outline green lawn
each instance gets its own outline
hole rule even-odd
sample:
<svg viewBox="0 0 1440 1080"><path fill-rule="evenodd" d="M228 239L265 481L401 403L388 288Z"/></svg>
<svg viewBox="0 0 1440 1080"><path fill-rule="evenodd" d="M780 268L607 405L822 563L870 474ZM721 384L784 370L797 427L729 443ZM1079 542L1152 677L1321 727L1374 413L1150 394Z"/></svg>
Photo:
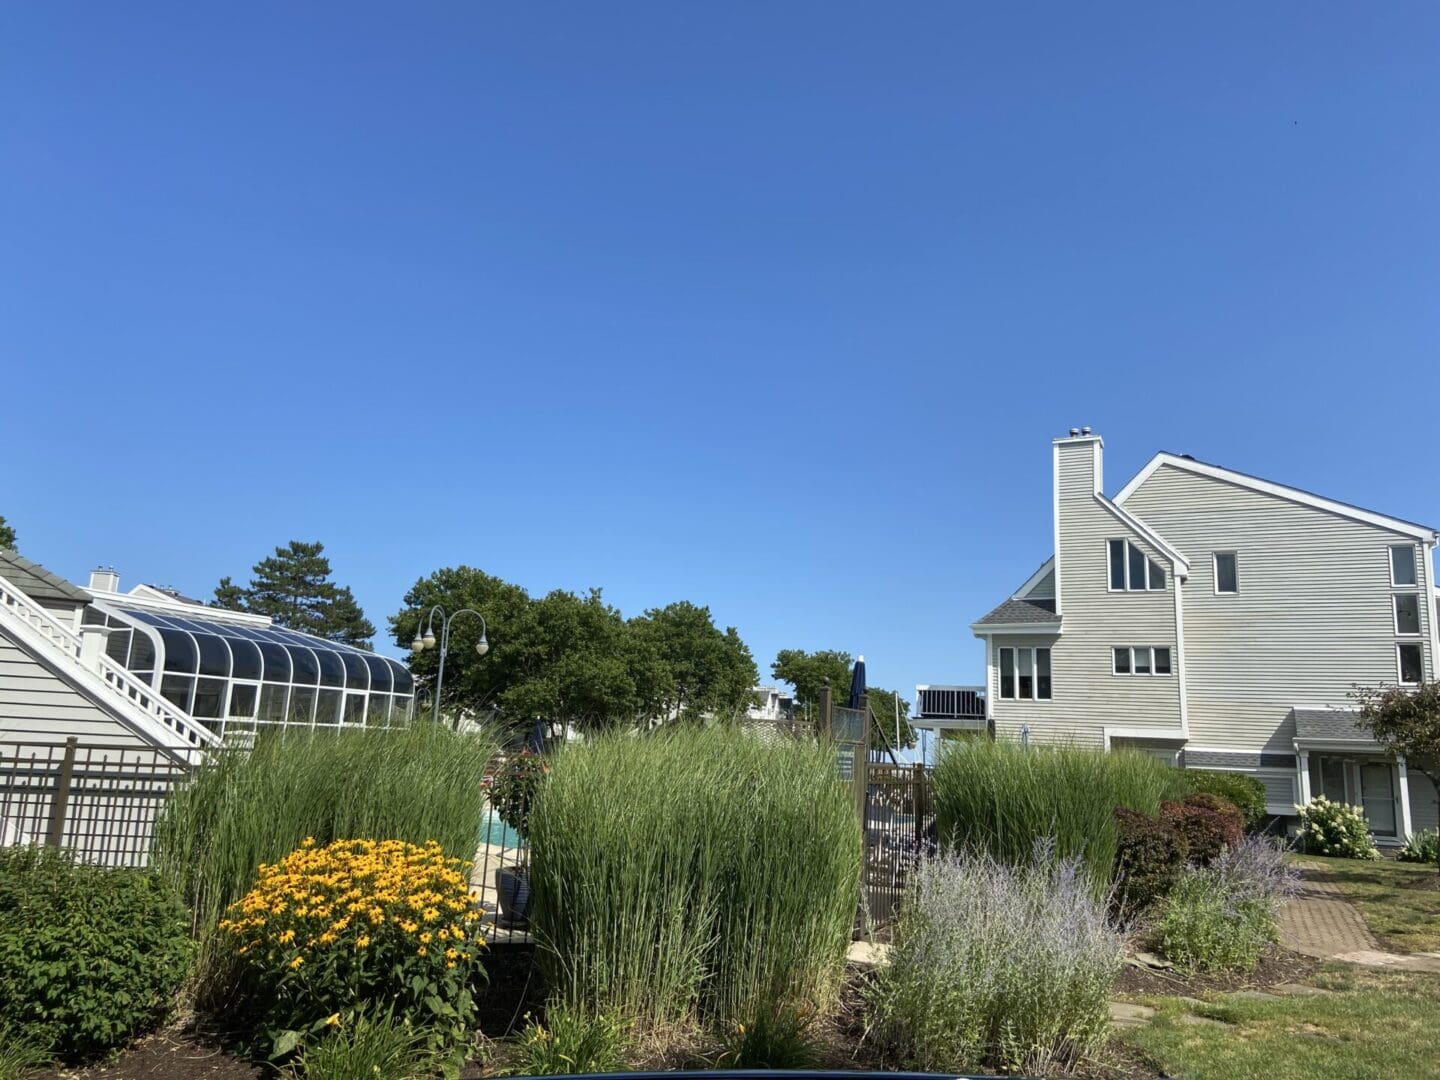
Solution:
<svg viewBox="0 0 1440 1080"><path fill-rule="evenodd" d="M1374 934L1396 951L1415 952L1440 950L1440 890L1412 887L1417 883L1436 879L1437 872L1434 866L1398 862L1393 860L1367 861L1311 856L1303 856L1304 860L1320 864L1324 869L1313 872L1313 876L1336 883L1359 910Z"/></svg>
<svg viewBox="0 0 1440 1080"><path fill-rule="evenodd" d="M1336 991L1322 996L1284 997L1277 1000L1249 1000L1231 995L1211 995L1204 1007L1163 997L1143 999L1160 1011L1150 1025L1121 1032L1117 1037L1146 1054L1170 1075L1195 1080L1350 1080L1360 1077L1440 1078L1440 1055L1436 1049L1436 1032L1440 1030L1440 976L1348 968L1324 971L1311 979L1314 985ZM1196 1015L1222 1024L1193 1023Z"/></svg>

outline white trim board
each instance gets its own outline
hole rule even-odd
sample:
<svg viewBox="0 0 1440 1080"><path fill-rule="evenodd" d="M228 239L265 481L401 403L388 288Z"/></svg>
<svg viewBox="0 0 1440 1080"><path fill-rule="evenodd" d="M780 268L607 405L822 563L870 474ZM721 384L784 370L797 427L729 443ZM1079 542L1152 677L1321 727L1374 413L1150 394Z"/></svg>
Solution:
<svg viewBox="0 0 1440 1080"><path fill-rule="evenodd" d="M1437 531L1418 524L1367 510L1298 489L1163 451L1156 454L1116 495L1115 502L1122 505L1158 468L1167 465L1197 475L1204 476L1332 513L1336 515L1374 525L1432 544L1437 541Z"/></svg>
<svg viewBox="0 0 1440 1080"><path fill-rule="evenodd" d="M1120 521L1167 558L1171 563L1176 577L1187 578L1191 566L1187 557L1137 517L1102 494L1096 493L1095 500Z"/></svg>

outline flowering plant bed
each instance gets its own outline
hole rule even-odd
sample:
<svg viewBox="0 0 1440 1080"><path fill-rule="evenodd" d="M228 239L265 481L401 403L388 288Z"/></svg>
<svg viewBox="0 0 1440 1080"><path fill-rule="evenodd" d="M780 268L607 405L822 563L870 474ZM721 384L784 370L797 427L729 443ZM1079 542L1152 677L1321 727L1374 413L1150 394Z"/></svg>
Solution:
<svg viewBox="0 0 1440 1080"><path fill-rule="evenodd" d="M470 864L445 857L437 842L419 846L399 841L355 839L318 847L309 840L277 864L261 865L256 886L233 907L218 927L238 967L242 1008L271 1058L286 1056L301 1046L307 1037L352 1022L359 1004L433 1031L441 1048L460 1046L473 1022L475 1007L470 984L485 973L480 958L484 944L465 874Z"/></svg>

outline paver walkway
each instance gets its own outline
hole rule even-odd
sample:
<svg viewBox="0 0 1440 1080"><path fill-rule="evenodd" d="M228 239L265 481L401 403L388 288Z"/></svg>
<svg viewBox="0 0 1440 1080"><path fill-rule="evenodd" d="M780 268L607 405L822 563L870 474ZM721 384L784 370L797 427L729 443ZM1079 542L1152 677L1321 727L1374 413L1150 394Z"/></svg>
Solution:
<svg viewBox="0 0 1440 1080"><path fill-rule="evenodd" d="M1346 898L1339 886L1331 882L1314 879L1309 872L1322 869L1317 863L1298 863L1303 876L1299 893L1281 908L1278 920L1281 946L1312 957L1331 958L1346 953L1361 951L1380 952L1380 946L1366 925L1360 913Z"/></svg>
<svg viewBox="0 0 1440 1080"><path fill-rule="evenodd" d="M1398 954L1384 950L1369 930L1360 913L1345 897L1343 890L1335 883L1316 879L1313 873L1324 869L1318 864L1303 861L1296 864L1303 875L1299 893L1282 907L1278 920L1280 944L1287 949L1317 958L1339 960L1367 966L1440 973L1440 956L1433 954Z"/></svg>

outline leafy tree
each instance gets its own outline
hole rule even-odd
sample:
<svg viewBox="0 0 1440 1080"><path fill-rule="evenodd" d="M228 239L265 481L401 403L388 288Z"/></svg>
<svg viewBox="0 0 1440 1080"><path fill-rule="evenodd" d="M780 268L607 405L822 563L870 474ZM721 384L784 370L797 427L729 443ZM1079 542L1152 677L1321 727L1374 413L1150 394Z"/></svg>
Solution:
<svg viewBox="0 0 1440 1080"><path fill-rule="evenodd" d="M1352 696L1359 706L1359 724L1371 733L1379 744L1392 753L1405 758L1407 766L1423 773L1440 789L1440 681L1431 681L1412 688L1389 686L1356 689Z"/></svg>
<svg viewBox="0 0 1440 1080"><path fill-rule="evenodd" d="M853 670L853 659L846 651L826 650L808 653L803 650L786 649L779 652L771 668L774 677L791 685L795 691L797 705L804 709L818 704L821 690L828 680L835 703L843 705L847 702ZM879 687L867 687L868 704L878 723L884 726L887 740L894 741L894 719L898 702L901 721L901 749L914 746L919 736L908 721L909 701L895 691Z"/></svg>
<svg viewBox="0 0 1440 1080"><path fill-rule="evenodd" d="M649 684L653 692L643 704L648 705L655 720L694 719L706 714L734 718L753 702L758 673L751 653L733 626L719 631L708 607L701 607L687 601L682 601L651 610L629 621L629 628L639 647L649 650L648 659L658 665Z"/></svg>
<svg viewBox="0 0 1440 1080"><path fill-rule="evenodd" d="M376 631L355 600L349 587L337 586L331 579L331 567L322 543L291 541L287 546L276 548L273 556L263 559L252 568L253 577L248 587L240 588L228 577L222 578L215 591L214 606L266 615L278 625L324 638L368 649Z"/></svg>
<svg viewBox="0 0 1440 1080"><path fill-rule="evenodd" d="M441 569L416 582L403 598L404 608L388 619L394 642L407 650L416 636L425 632L431 611L436 604L451 615L466 608L480 612L486 624L489 649L483 658L474 651L482 632L481 620L467 614L452 621L441 709L464 709L483 713L499 707L501 694L526 674L540 667L542 650L536 637L529 629L532 601L525 589L467 565ZM423 685L433 685L438 666L439 648L411 655L410 668ZM433 627L438 638L442 630L438 612Z"/></svg>
<svg viewBox="0 0 1440 1080"><path fill-rule="evenodd" d="M17 540L15 531L7 522L3 515L0 515L0 548L15 550L17 545Z"/></svg>

